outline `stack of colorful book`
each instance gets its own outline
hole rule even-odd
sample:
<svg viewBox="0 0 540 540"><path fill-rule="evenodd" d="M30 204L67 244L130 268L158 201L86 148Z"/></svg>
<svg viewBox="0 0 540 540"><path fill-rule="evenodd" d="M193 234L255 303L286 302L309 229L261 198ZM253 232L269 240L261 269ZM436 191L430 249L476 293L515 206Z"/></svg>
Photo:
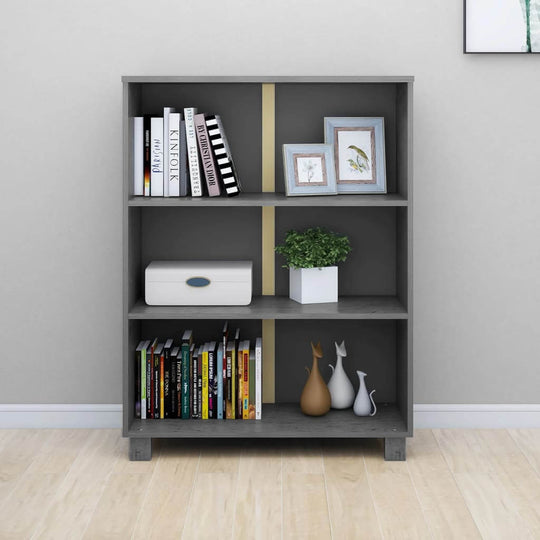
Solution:
<svg viewBox="0 0 540 540"><path fill-rule="evenodd" d="M249 340L240 340L240 329L236 329L234 336L230 335L227 322L219 340L198 344L194 344L192 330L187 330L183 333L181 341L177 346L172 338L162 342L157 339L141 341L136 349L135 368L135 417L143 419L164 419L168 418L197 419L262 419L262 340L259 336L255 341L253 349Z"/></svg>
<svg viewBox="0 0 540 540"><path fill-rule="evenodd" d="M183 114L172 107L164 107L163 116L142 116L134 118L133 149L133 171L134 177L133 194L137 196L182 197L186 196L199 197L206 194L212 197L221 195L234 196L240 192L240 185L227 138L219 115L197 113L197 109L192 107L183 109Z"/></svg>

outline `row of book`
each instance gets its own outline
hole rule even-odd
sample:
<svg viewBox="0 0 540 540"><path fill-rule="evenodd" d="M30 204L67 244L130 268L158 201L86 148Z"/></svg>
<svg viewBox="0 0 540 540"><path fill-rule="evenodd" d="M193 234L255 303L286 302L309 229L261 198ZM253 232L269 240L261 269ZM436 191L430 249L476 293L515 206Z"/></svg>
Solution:
<svg viewBox="0 0 540 540"><path fill-rule="evenodd" d="M133 151L134 161L133 173L134 179L133 193L137 196L181 197L186 196L200 197L206 194L212 197L221 195L236 196L240 190L238 176L220 115L198 113L196 108L192 107L183 109L183 114L172 107L164 107L163 116L139 116L134 118L134 147Z"/></svg>
<svg viewBox="0 0 540 540"><path fill-rule="evenodd" d="M178 346L172 338L160 343L158 339L141 341L136 349L135 370L135 414L138 419L153 419L180 418L185 419L262 419L262 338L257 338L251 350L249 340L240 340L240 329L235 330L234 339L229 339L228 322L223 329L221 339L197 345L193 341L192 329L185 331Z"/></svg>

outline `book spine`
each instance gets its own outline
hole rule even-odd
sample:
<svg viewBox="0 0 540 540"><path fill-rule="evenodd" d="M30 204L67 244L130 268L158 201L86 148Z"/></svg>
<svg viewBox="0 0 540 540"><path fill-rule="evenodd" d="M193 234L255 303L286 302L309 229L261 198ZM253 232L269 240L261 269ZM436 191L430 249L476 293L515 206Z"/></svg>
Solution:
<svg viewBox="0 0 540 540"><path fill-rule="evenodd" d="M215 366L215 350L209 350L208 355L208 418L210 419L215 418L215 411L214 388Z"/></svg>
<svg viewBox="0 0 540 540"><path fill-rule="evenodd" d="M249 357L249 410L248 419L255 419L255 357L255 352L250 350Z"/></svg>
<svg viewBox="0 0 540 540"><path fill-rule="evenodd" d="M177 353L176 366L176 418L182 418L182 374L183 370L182 365L182 354L181 350Z"/></svg>
<svg viewBox="0 0 540 540"><path fill-rule="evenodd" d="M153 359L152 348L146 353L146 390L147 412L147 419L153 418Z"/></svg>
<svg viewBox="0 0 540 540"><path fill-rule="evenodd" d="M249 419L249 381L250 377L249 370L249 349L247 346L243 351L243 382L242 380L243 388L243 399L242 418L245 420Z"/></svg>
<svg viewBox="0 0 540 540"><path fill-rule="evenodd" d="M169 411L169 418L177 418L178 403L177 398L177 362L176 358L171 358L170 353L169 354L170 373L169 378L169 396L170 402Z"/></svg>
<svg viewBox="0 0 540 540"><path fill-rule="evenodd" d="M242 419L243 412L243 358L242 345L237 350L237 378L236 376L237 382L236 407L236 419Z"/></svg>
<svg viewBox="0 0 540 540"><path fill-rule="evenodd" d="M238 177L232 158L229 146L223 128L220 117L215 115L207 115L205 118L208 136L215 161L218 173L224 189L227 196L233 196L238 195L240 188Z"/></svg>
<svg viewBox="0 0 540 540"><path fill-rule="evenodd" d="M232 357L232 350L228 349L226 355L226 380L225 393L226 397L225 402L225 413L226 419L233 419L234 417L232 413L232 379L231 375Z"/></svg>
<svg viewBox="0 0 540 540"><path fill-rule="evenodd" d="M182 343L182 413L181 417L184 419L189 419L190 415L190 393L189 382L190 360L190 343Z"/></svg>
<svg viewBox="0 0 540 540"><path fill-rule="evenodd" d="M168 183L169 175L169 121L170 113L175 110L169 107L165 107L163 110L163 196L168 197L169 195L169 181Z"/></svg>
<svg viewBox="0 0 540 540"><path fill-rule="evenodd" d="M202 196L202 189L200 173L198 152L197 145L197 139L195 130L194 117L197 109L191 108L184 108L184 114L186 125L186 137L188 157L191 188L191 195L194 197L198 197Z"/></svg>
<svg viewBox="0 0 540 540"><path fill-rule="evenodd" d="M164 196L163 185L163 169L164 165L163 146L163 118L153 117L151 119L151 191L150 189L151 196Z"/></svg>
<svg viewBox="0 0 540 540"><path fill-rule="evenodd" d="M237 351L236 347L233 347L231 353L232 351L231 362L231 415L232 419L236 419L236 401L237 372L236 357L237 357L236 353Z"/></svg>
<svg viewBox="0 0 540 540"><path fill-rule="evenodd" d="M144 142L144 177L143 196L150 196L151 178L151 122L149 116L143 116Z"/></svg>
<svg viewBox="0 0 540 540"><path fill-rule="evenodd" d="M172 197L180 195L180 116L181 117L180 113L171 112L169 116L168 143L168 191L169 189L168 195Z"/></svg>
<svg viewBox="0 0 540 540"><path fill-rule="evenodd" d="M262 420L262 339L258 337L256 341L255 356L255 419Z"/></svg>
<svg viewBox="0 0 540 540"><path fill-rule="evenodd" d="M218 181L217 171L214 162L207 131L204 114L198 114L194 116L194 121L200 155L209 196L212 197L221 195L221 193Z"/></svg>
<svg viewBox="0 0 540 540"><path fill-rule="evenodd" d="M187 149L186 132L185 121L181 119L180 126L180 180L179 195L183 197L188 195L188 183L189 179L188 166L188 158Z"/></svg>
<svg viewBox="0 0 540 540"><path fill-rule="evenodd" d="M199 410L198 397L198 363L199 365L198 357L194 357L192 365L192 376L191 380L192 390L192 418L196 419L200 418Z"/></svg>
<svg viewBox="0 0 540 540"><path fill-rule="evenodd" d="M154 399L153 400L153 418L158 419L160 418L160 354L154 354L153 380Z"/></svg>
<svg viewBox="0 0 540 540"><path fill-rule="evenodd" d="M147 392L146 375L147 371L146 364L147 363L146 356L146 348L141 351L140 365L139 367L141 374L141 410L140 408L141 415L141 419L147 419L147 397L146 390Z"/></svg>
<svg viewBox="0 0 540 540"><path fill-rule="evenodd" d="M159 416L161 420L165 418L165 363L165 356L163 352L160 357L160 373L159 382L160 380L159 392L160 400L159 398L160 412Z"/></svg>
<svg viewBox="0 0 540 540"><path fill-rule="evenodd" d="M202 354L200 352L198 362L198 368L197 391L197 399L199 411L198 412L198 418L201 419L202 417Z"/></svg>
<svg viewBox="0 0 540 540"><path fill-rule="evenodd" d="M217 355L217 391L216 395L217 399L217 419L223 419L224 416L223 411L223 403L224 405L223 396L223 358L222 349L220 348Z"/></svg>
<svg viewBox="0 0 540 540"><path fill-rule="evenodd" d="M144 195L144 117L134 117L133 122L134 129L133 136L133 157L134 161L133 166L133 179L134 183L133 188L133 195L138 196Z"/></svg>
<svg viewBox="0 0 540 540"><path fill-rule="evenodd" d="M202 354L202 415L202 419L208 419L208 404L209 399L208 392L208 351L204 350Z"/></svg>

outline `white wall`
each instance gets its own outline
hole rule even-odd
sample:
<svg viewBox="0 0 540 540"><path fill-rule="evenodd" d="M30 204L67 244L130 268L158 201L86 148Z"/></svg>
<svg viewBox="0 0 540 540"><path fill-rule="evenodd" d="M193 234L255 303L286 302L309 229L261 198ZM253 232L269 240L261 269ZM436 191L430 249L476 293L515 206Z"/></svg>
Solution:
<svg viewBox="0 0 540 540"><path fill-rule="evenodd" d="M0 21L0 163L1 179L0 208L0 401L7 403L119 403L121 399L121 75L415 75L415 401L419 403L539 403L540 299L540 177L538 136L540 132L540 56L462 55L462 5L444 0L344 0L337 2L314 0L141 1L3 0Z"/></svg>

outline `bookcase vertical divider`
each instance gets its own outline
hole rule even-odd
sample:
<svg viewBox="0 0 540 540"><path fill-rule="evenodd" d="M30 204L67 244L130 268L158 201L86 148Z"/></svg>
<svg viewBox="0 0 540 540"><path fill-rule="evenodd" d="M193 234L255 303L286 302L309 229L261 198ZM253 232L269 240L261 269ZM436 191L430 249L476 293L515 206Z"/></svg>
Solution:
<svg viewBox="0 0 540 540"><path fill-rule="evenodd" d="M262 99L262 192L275 192L275 85L271 83L264 83L261 85ZM271 206L264 206L261 208L262 228L262 295L275 295L275 208ZM275 319L264 319L262 323L263 369L263 403L275 403Z"/></svg>

